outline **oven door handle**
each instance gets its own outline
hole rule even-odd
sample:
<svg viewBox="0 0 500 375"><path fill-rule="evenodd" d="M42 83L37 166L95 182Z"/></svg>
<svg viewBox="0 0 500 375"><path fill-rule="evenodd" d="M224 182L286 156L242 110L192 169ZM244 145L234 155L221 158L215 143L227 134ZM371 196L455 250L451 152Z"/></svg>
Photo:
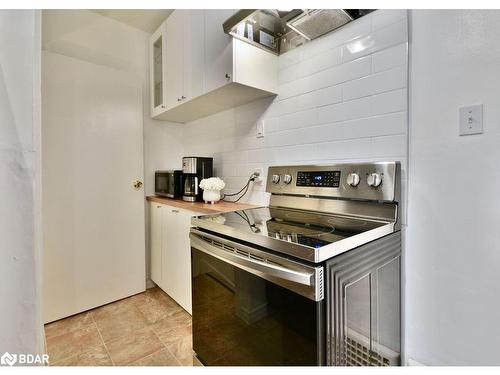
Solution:
<svg viewBox="0 0 500 375"><path fill-rule="evenodd" d="M269 276L311 287L315 285L315 273L313 269L309 272L296 271L277 264L255 259L235 253L231 250L226 250L213 245L197 236L192 229L190 236L191 242L191 246L196 249L230 264L236 267L265 278ZM238 245L232 242L230 246L236 249ZM217 242L221 243L219 239Z"/></svg>

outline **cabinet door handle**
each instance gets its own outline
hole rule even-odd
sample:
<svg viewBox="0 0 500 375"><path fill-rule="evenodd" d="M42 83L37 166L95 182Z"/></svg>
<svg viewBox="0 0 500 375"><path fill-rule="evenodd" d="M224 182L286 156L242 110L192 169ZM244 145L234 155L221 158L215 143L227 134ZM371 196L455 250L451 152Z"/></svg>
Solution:
<svg viewBox="0 0 500 375"><path fill-rule="evenodd" d="M225 77L228 81L231 80L231 75L227 73L226 72Z"/></svg>
<svg viewBox="0 0 500 375"><path fill-rule="evenodd" d="M156 206L157 208L161 208L161 206Z"/></svg>
<svg viewBox="0 0 500 375"><path fill-rule="evenodd" d="M181 96L181 99L186 99L186 97L185 96Z"/></svg>
<svg viewBox="0 0 500 375"><path fill-rule="evenodd" d="M180 102L181 100L181 98L177 98L177 101Z"/></svg>
<svg viewBox="0 0 500 375"><path fill-rule="evenodd" d="M173 209L170 211L174 213L179 213L179 210Z"/></svg>

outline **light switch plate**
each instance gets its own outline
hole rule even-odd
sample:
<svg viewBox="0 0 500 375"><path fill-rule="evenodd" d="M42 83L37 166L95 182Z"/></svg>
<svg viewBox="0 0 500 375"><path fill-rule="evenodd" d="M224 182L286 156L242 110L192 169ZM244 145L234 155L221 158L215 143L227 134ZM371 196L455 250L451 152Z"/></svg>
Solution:
<svg viewBox="0 0 500 375"><path fill-rule="evenodd" d="M256 124L256 137L259 138L263 138L264 136L264 124L265 126L264 120L258 120Z"/></svg>
<svg viewBox="0 0 500 375"><path fill-rule="evenodd" d="M479 134L483 133L483 105L482 104L478 105L475 105L464 107L459 108L459 135L466 135Z"/></svg>

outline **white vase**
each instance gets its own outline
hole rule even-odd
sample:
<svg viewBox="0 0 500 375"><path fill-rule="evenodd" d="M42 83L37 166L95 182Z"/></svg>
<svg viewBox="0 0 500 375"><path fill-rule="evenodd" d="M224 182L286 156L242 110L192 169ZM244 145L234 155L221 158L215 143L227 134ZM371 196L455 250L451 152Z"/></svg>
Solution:
<svg viewBox="0 0 500 375"><path fill-rule="evenodd" d="M209 203L213 204L218 201L220 200L220 191L218 190L211 190L205 189L207 190L203 190L203 201L204 199L205 203Z"/></svg>

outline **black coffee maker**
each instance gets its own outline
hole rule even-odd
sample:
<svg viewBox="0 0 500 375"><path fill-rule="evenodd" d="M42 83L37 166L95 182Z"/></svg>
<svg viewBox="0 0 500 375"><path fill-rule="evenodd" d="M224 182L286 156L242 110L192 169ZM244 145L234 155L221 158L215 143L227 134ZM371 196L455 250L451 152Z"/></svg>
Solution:
<svg viewBox="0 0 500 375"><path fill-rule="evenodd" d="M213 158L207 157L184 157L182 160L183 184L183 194L182 199L185 201L189 201L193 202L202 200L202 191L199 187L199 184L202 179L213 177Z"/></svg>

